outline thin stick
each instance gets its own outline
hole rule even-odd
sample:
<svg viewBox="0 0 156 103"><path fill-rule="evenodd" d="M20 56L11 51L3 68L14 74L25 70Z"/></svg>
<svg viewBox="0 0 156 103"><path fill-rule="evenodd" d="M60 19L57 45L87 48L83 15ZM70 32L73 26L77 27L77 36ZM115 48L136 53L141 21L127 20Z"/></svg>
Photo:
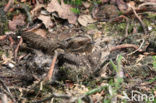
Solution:
<svg viewBox="0 0 156 103"><path fill-rule="evenodd" d="M128 36L128 32L129 24L128 20L126 20L127 23L125 33L126 38Z"/></svg>
<svg viewBox="0 0 156 103"><path fill-rule="evenodd" d="M142 39L142 42L138 49L137 49L134 51L128 54L128 56L133 54L140 50L142 47L145 41L146 40Z"/></svg>
<svg viewBox="0 0 156 103"><path fill-rule="evenodd" d="M22 37L21 37L19 42L15 50L15 60L17 57L17 53L21 44L23 43L23 41Z"/></svg>
<svg viewBox="0 0 156 103"><path fill-rule="evenodd" d="M14 41L12 37L10 36L9 35L9 39L11 43L10 42L10 47L13 47Z"/></svg>
<svg viewBox="0 0 156 103"><path fill-rule="evenodd" d="M152 2L146 2L141 4L137 7L140 8L143 6L150 5L156 6L156 3Z"/></svg>
<svg viewBox="0 0 156 103"><path fill-rule="evenodd" d="M9 0L8 4L5 6L4 11L7 12L14 3L14 0Z"/></svg>
<svg viewBox="0 0 156 103"><path fill-rule="evenodd" d="M3 81L3 80L0 79L0 83L3 87L5 90L3 90L4 93L8 95L11 99L12 101L16 102L16 101L13 96L11 92L10 91L10 90Z"/></svg>
<svg viewBox="0 0 156 103"><path fill-rule="evenodd" d="M55 65L58 55L58 52L56 50L51 64L51 65L49 70L47 76L36 83L34 83L36 84L30 87L32 89L38 85L40 85L40 90L42 90L43 83L44 85L46 82L51 80L53 75L53 72Z"/></svg>
<svg viewBox="0 0 156 103"><path fill-rule="evenodd" d="M131 48L138 49L139 47L133 44L120 44L122 45L118 45L112 48L111 48L110 52L121 49L127 48ZM137 51L141 52L143 50L140 49Z"/></svg>
<svg viewBox="0 0 156 103"><path fill-rule="evenodd" d="M51 64L51 65L48 73L45 79L43 80L45 81L53 79L52 78L53 72L55 65L57 59L58 53L56 50Z"/></svg>
<svg viewBox="0 0 156 103"><path fill-rule="evenodd" d="M28 32L32 32L32 31L37 29L41 27L42 25L43 24L39 24L35 25L35 27L29 29L29 28L24 29L24 31Z"/></svg>
<svg viewBox="0 0 156 103"><path fill-rule="evenodd" d="M132 9L134 14L139 21L143 29L145 34L147 34L147 31L145 26L143 22L136 12L133 6L132 6L128 4L128 6Z"/></svg>

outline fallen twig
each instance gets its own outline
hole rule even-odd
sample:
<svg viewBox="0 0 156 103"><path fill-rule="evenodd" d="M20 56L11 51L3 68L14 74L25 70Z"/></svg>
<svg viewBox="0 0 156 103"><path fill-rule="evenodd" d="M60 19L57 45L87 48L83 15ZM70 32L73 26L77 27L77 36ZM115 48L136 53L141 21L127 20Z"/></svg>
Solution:
<svg viewBox="0 0 156 103"><path fill-rule="evenodd" d="M9 35L9 39L11 43L10 42L10 47L13 47L14 41L12 37L10 36Z"/></svg>
<svg viewBox="0 0 156 103"><path fill-rule="evenodd" d="M36 25L32 28L29 29L29 28L24 29L24 31L28 32L32 32L34 30L39 29L37 28L41 27L42 24L38 24Z"/></svg>
<svg viewBox="0 0 156 103"><path fill-rule="evenodd" d="M142 52L142 50L141 49L137 50L139 48L139 47L133 44L120 44L122 45L118 45L112 48L111 48L110 52L121 49L128 48L132 48L136 49L138 52Z"/></svg>
<svg viewBox="0 0 156 103"><path fill-rule="evenodd" d="M156 6L156 3L152 2L146 2L141 4L137 7L140 8L143 6L150 5Z"/></svg>
<svg viewBox="0 0 156 103"><path fill-rule="evenodd" d="M129 4L127 5L132 9L134 14L139 21L143 29L145 34L147 34L148 33L145 26L143 22L136 12L134 8L134 7Z"/></svg>
<svg viewBox="0 0 156 103"><path fill-rule="evenodd" d="M44 80L45 81L53 79L52 78L54 68L57 58L58 54L56 50L51 64L51 65L48 73Z"/></svg>
<svg viewBox="0 0 156 103"><path fill-rule="evenodd" d="M8 87L7 87L3 81L3 80L0 79L0 83L1 83L4 89L3 92L9 96L13 102L16 102ZM2 90L2 89L1 88L1 90Z"/></svg>
<svg viewBox="0 0 156 103"><path fill-rule="evenodd" d="M145 41L146 40L142 39L142 42L138 49L137 49L134 51L128 54L129 55L131 55L135 53L141 49Z"/></svg>
<svg viewBox="0 0 156 103"><path fill-rule="evenodd" d="M9 0L8 4L5 6L4 11L7 12L14 3L14 0Z"/></svg>
<svg viewBox="0 0 156 103"><path fill-rule="evenodd" d="M126 38L128 35L129 22L129 20L126 20L127 23L125 33Z"/></svg>
<svg viewBox="0 0 156 103"><path fill-rule="evenodd" d="M19 42L15 50L15 60L17 57L17 53L21 44L23 43L23 41L22 37L21 37Z"/></svg>

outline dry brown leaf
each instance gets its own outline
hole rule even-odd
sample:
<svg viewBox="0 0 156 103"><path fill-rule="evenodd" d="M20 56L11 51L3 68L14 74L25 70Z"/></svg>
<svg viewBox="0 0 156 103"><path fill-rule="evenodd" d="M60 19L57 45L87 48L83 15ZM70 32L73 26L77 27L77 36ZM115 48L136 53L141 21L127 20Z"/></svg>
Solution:
<svg viewBox="0 0 156 103"><path fill-rule="evenodd" d="M48 12L57 12L60 18L67 19L68 19L68 22L72 24L75 24L77 19L76 15L71 11L72 7L70 5L66 4L64 4L63 0L61 0L61 4L57 1L59 0L50 0L52 1L48 4L47 9Z"/></svg>
<svg viewBox="0 0 156 103"><path fill-rule="evenodd" d="M87 34L92 35L94 39L100 38L102 33L102 32L96 29L91 29L93 30L89 30L88 29Z"/></svg>
<svg viewBox="0 0 156 103"><path fill-rule="evenodd" d="M20 14L16 16L14 16L12 21L9 21L9 25L8 23L9 27L9 29L14 31L17 30L17 26L24 26L26 24L25 19L26 18L25 15L21 14Z"/></svg>
<svg viewBox="0 0 156 103"><path fill-rule="evenodd" d="M35 6L35 7L31 12L32 17L34 17L38 15L39 15L39 11L42 10L40 9L46 7L42 4L38 4L38 2Z"/></svg>
<svg viewBox="0 0 156 103"><path fill-rule="evenodd" d="M133 7L134 9L135 7L135 2L133 1L131 1L126 4L129 5ZM127 12L128 11L132 10L130 9L132 8L128 6Z"/></svg>
<svg viewBox="0 0 156 103"><path fill-rule="evenodd" d="M92 5L88 2L82 2L82 3L85 8L88 8Z"/></svg>
<svg viewBox="0 0 156 103"><path fill-rule="evenodd" d="M73 84L66 89L66 93L69 95L79 96L87 92L88 92L88 88L86 86L78 84L74 84L73 86Z"/></svg>
<svg viewBox="0 0 156 103"><path fill-rule="evenodd" d="M37 18L41 20L42 20L43 23L47 29L51 29L49 28L53 27L54 24L53 23L51 20L50 16L41 15Z"/></svg>
<svg viewBox="0 0 156 103"><path fill-rule="evenodd" d="M46 34L47 34L46 30L42 29L37 29L33 31L31 31L38 35L42 36L42 37L46 38Z"/></svg>
<svg viewBox="0 0 156 103"><path fill-rule="evenodd" d="M130 1L129 3L128 1L128 4L134 7L135 7L135 2L134 1Z"/></svg>
<svg viewBox="0 0 156 103"><path fill-rule="evenodd" d="M87 26L87 24L92 23L96 22L95 21L91 16L92 15L80 15L78 19L78 22L83 26Z"/></svg>
<svg viewBox="0 0 156 103"><path fill-rule="evenodd" d="M122 0L117 0L116 2L118 7L121 12L126 12L128 8L128 7L124 1Z"/></svg>
<svg viewBox="0 0 156 103"><path fill-rule="evenodd" d="M3 60L2 64L15 63L13 60L13 54L11 50L8 55L8 57L6 54L2 54L2 60Z"/></svg>

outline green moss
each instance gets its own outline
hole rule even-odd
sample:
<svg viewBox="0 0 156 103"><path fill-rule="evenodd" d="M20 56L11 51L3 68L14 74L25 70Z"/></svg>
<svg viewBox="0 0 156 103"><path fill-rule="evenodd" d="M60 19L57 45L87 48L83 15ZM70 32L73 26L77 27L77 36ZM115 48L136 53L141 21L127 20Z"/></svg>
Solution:
<svg viewBox="0 0 156 103"><path fill-rule="evenodd" d="M122 36L125 35L126 27L127 26L127 23L126 22L123 22L118 24L111 24L111 23L107 23L103 25L103 31L104 31L104 33L106 33L106 34L111 34L111 35L117 36L118 35L118 36ZM128 26L128 33L131 33L133 31L134 24L129 24L129 26ZM118 34L116 35L116 34Z"/></svg>
<svg viewBox="0 0 156 103"><path fill-rule="evenodd" d="M103 25L104 29L104 31L108 32L112 29L110 29L113 25L106 23L108 24Z"/></svg>
<svg viewBox="0 0 156 103"><path fill-rule="evenodd" d="M126 28L126 25L128 24L124 23L119 23L121 24L117 24L117 30L120 31L124 32Z"/></svg>
<svg viewBox="0 0 156 103"><path fill-rule="evenodd" d="M96 25L94 24L88 24L86 28L84 29L88 30L92 30L97 29Z"/></svg>
<svg viewBox="0 0 156 103"><path fill-rule="evenodd" d="M97 85L97 81L95 80L89 80L91 81L86 81L82 83L88 87L88 89L90 89L95 88Z"/></svg>
<svg viewBox="0 0 156 103"><path fill-rule="evenodd" d="M106 24L105 29L105 31L109 34L116 36L119 35L117 36L123 36L125 34L126 24L127 23L121 23L119 24ZM118 35L116 35L116 34L117 34Z"/></svg>
<svg viewBox="0 0 156 103"><path fill-rule="evenodd" d="M144 19L143 22L146 23L144 24L148 26L152 24L151 23L150 20Z"/></svg>
<svg viewBox="0 0 156 103"><path fill-rule="evenodd" d="M156 31L156 25L151 21L153 20L144 19L143 21L147 27L152 27L152 31Z"/></svg>
<svg viewBox="0 0 156 103"><path fill-rule="evenodd" d="M156 20L156 13L149 13L151 12L147 13L147 18L153 19Z"/></svg>
<svg viewBox="0 0 156 103"><path fill-rule="evenodd" d="M77 8L71 8L71 11L75 13L76 14L80 14L80 10Z"/></svg>

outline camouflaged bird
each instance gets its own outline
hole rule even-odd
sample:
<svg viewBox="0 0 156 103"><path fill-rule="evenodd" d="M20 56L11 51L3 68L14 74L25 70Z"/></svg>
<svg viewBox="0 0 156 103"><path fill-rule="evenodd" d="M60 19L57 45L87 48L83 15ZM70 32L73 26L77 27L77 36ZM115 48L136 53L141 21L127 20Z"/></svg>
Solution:
<svg viewBox="0 0 156 103"><path fill-rule="evenodd" d="M91 37L87 35L78 35L70 37L66 39L59 41L61 40L53 39L53 40L42 37L41 36L36 34L32 32L25 32L21 34L22 37L25 43L30 47L35 49L39 49L46 53L51 54L53 54L54 50L58 49L58 48L62 49L66 52L81 52L79 53L86 52L91 52L93 46L93 42Z"/></svg>
<svg viewBox="0 0 156 103"><path fill-rule="evenodd" d="M67 39L64 41L66 45L64 48L65 48L65 51L70 52L91 52L91 51L93 47L93 42L90 36L86 35L78 35Z"/></svg>

